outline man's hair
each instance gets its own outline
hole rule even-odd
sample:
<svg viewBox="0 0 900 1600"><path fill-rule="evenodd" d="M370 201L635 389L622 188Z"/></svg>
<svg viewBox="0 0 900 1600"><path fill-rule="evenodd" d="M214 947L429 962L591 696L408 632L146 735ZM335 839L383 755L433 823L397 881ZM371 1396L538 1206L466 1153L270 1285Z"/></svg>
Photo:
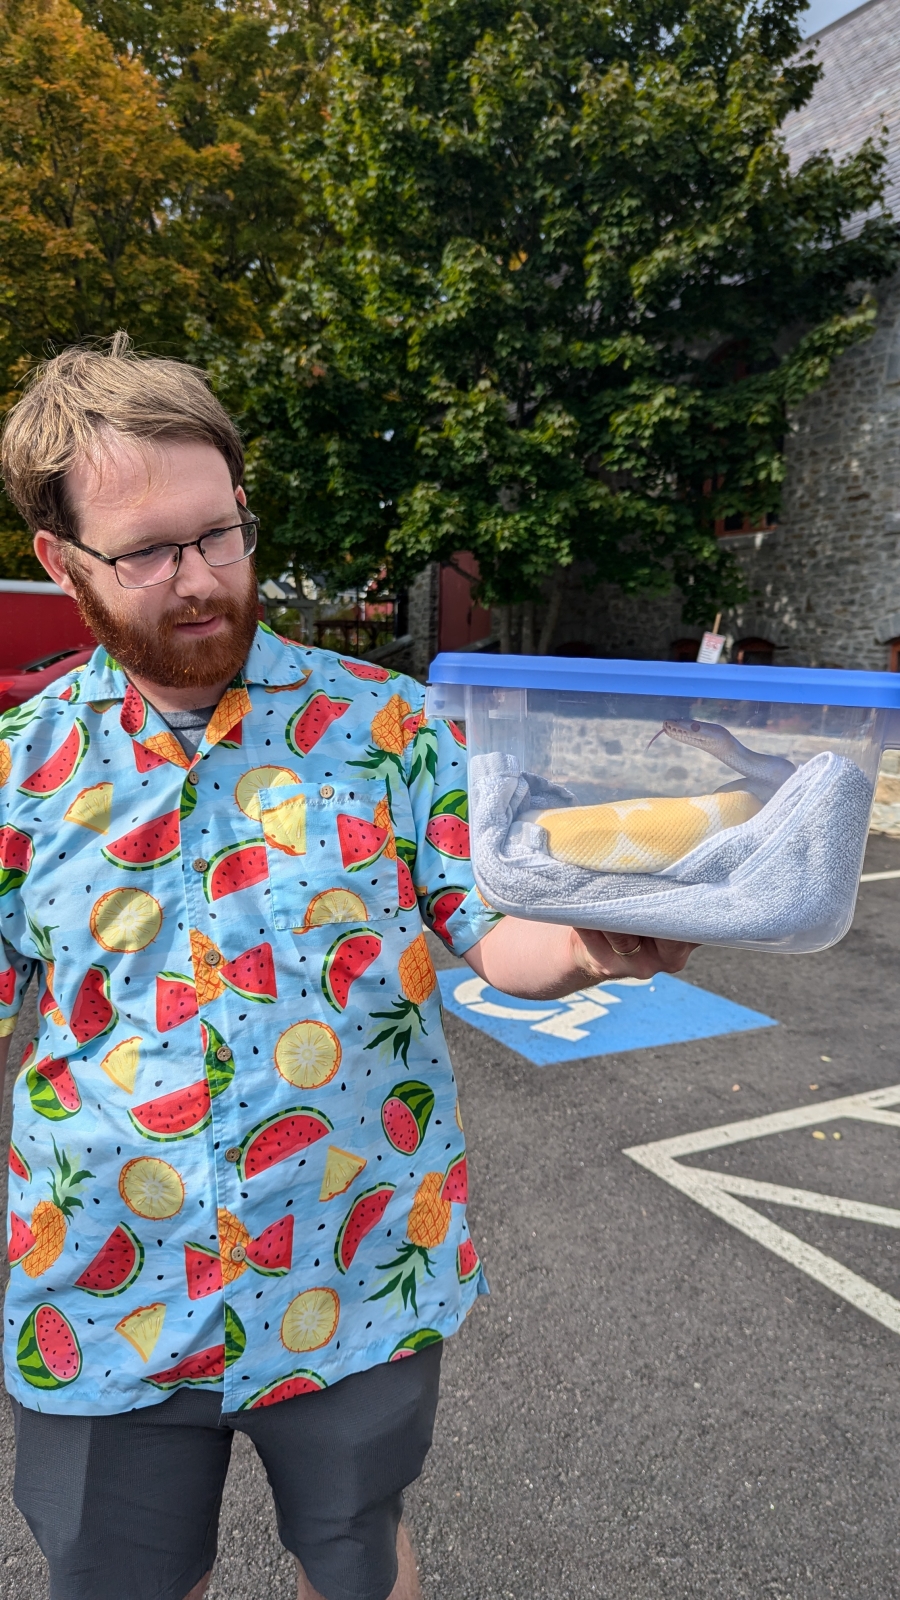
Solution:
<svg viewBox="0 0 900 1600"><path fill-rule="evenodd" d="M0 448L0 464L6 492L32 531L43 527L65 541L77 538L78 532L67 494L67 473L84 459L99 467L113 435L140 444L192 441L211 445L224 456L235 488L242 480L244 459L238 430L209 388L205 373L181 361L136 356L127 334L120 332L101 345L71 347L37 367L25 392L6 417Z"/></svg>

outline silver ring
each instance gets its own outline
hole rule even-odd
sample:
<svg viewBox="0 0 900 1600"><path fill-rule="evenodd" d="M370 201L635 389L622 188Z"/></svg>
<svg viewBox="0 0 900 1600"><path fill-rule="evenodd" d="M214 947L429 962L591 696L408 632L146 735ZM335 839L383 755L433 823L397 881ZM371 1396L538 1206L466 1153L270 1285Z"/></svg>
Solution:
<svg viewBox="0 0 900 1600"><path fill-rule="evenodd" d="M608 940L614 952L623 957L629 957L635 955L640 949L642 945L642 940L639 936L634 945L629 949L622 949L615 944L612 939L607 936Z"/></svg>

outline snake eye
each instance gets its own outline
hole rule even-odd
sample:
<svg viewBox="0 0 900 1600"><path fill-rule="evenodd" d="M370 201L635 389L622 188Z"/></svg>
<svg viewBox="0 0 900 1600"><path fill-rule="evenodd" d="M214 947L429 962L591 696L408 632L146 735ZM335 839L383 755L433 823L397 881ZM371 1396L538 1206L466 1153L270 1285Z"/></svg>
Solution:
<svg viewBox="0 0 900 1600"><path fill-rule="evenodd" d="M691 724L691 731L696 733L700 731L702 726L699 722L695 722Z"/></svg>

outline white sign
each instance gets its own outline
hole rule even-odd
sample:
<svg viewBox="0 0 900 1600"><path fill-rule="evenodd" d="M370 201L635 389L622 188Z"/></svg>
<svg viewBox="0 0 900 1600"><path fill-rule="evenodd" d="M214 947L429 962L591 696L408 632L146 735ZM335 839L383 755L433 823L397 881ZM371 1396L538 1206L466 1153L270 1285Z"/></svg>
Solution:
<svg viewBox="0 0 900 1600"><path fill-rule="evenodd" d="M717 664L720 660L725 643L725 636L715 633L707 632L703 635L696 659L699 664Z"/></svg>

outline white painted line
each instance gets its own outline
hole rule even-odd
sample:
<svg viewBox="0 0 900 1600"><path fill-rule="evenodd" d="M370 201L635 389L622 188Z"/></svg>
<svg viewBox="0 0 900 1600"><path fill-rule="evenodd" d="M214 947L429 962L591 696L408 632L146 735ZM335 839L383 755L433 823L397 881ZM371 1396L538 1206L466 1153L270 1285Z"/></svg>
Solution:
<svg viewBox="0 0 900 1600"><path fill-rule="evenodd" d="M900 869L862 874L860 878L860 883L865 883L900 878Z"/></svg>
<svg viewBox="0 0 900 1600"><path fill-rule="evenodd" d="M714 1186L726 1193L740 1197L798 1208L836 1217L862 1221L893 1228L900 1228L900 1210L811 1191L797 1189L739 1176L715 1173L707 1175Z"/></svg>
<svg viewBox="0 0 900 1600"><path fill-rule="evenodd" d="M732 1123L628 1149L623 1153L664 1181L892 1331L900 1334L900 1301L740 1201L737 1195L889 1227L900 1227L900 1210L686 1166L678 1158L839 1119L886 1122L890 1126L900 1126L900 1117L884 1109L900 1100L900 1084L882 1089Z"/></svg>

